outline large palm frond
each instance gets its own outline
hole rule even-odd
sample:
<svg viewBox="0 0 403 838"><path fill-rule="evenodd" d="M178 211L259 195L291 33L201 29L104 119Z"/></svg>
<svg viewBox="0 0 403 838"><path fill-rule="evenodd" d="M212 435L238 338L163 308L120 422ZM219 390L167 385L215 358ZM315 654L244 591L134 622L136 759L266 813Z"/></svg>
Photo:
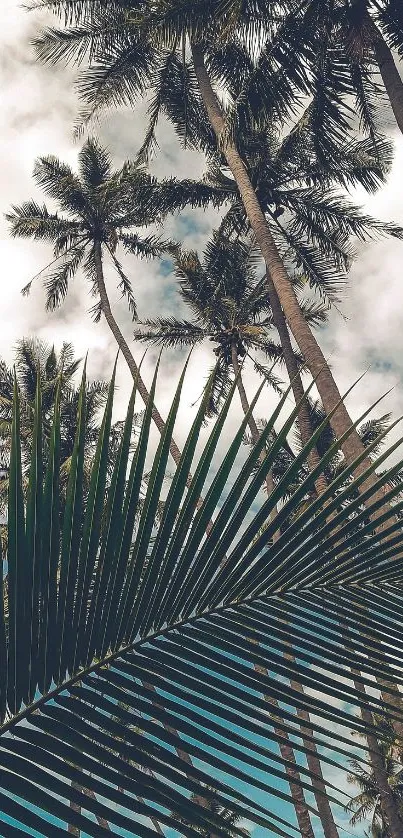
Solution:
<svg viewBox="0 0 403 838"><path fill-rule="evenodd" d="M85 417L84 376L62 528L58 516L60 427L59 407L56 403L49 459L44 484L41 479L40 388L37 392L28 501L24 503L21 481L19 397L15 387L9 503L7 564L3 564L3 606L0 612L1 691L0 820L11 835L31 828L48 837L64 834L67 822L95 837L102 833L92 816L106 818L117 834L154 836L153 820L190 838L203 828L223 838L228 834L222 808L263 826L267 835L291 836L297 832L290 815L285 765L277 747L283 732L293 736L293 747L303 756L309 748L310 735L301 735L294 708L309 710L323 765L342 772L341 761L350 751L350 729L365 733L372 725L359 717L360 707L394 716L399 712L378 699L372 679L393 672L393 680L401 685L401 527L389 505L385 508L383 542L359 499L334 495L343 475L295 519L273 546L270 535L287 519L315 477L314 473L287 499L274 522L262 528L316 439L303 450L272 495L256 506L261 484L294 422L298 406L286 420L262 462L258 461L286 399L286 393L243 465L234 470L248 419L244 419L220 464L213 458L223 431L235 384L228 396L203 449L187 489L186 480L195 452L206 404L200 405L166 498L160 524L155 523L183 379L183 374L152 467L139 521L135 522L147 451L156 377L133 459L128 462L135 395L131 399L108 497L107 513L103 515L114 383L112 379L82 521ZM267 710L267 697L280 701L275 732ZM299 782L309 789L314 778L302 759ZM327 780L329 799L343 805L343 792ZM365 743L357 743L357 760L365 766L370 755ZM289 685L290 679L305 686L303 694ZM205 498L200 507L199 496L207 479ZM285 657L292 641L295 659ZM354 486L366 479L366 472L352 482ZM399 497L400 486L385 497ZM212 378L202 401L208 401ZM380 482L388 486L388 473Z"/></svg>

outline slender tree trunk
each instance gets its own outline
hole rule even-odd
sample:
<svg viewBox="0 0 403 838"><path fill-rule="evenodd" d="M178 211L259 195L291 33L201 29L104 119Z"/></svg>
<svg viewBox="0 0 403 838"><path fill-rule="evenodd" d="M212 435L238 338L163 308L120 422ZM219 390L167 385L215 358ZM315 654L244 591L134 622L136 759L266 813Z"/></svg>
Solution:
<svg viewBox="0 0 403 838"><path fill-rule="evenodd" d="M80 829L74 825L69 823L67 830L68 834L75 836L76 838L80 838ZM73 801L70 801L70 808L75 812L81 815L81 807ZM80 792L82 790L81 786L72 781L72 787Z"/></svg>
<svg viewBox="0 0 403 838"><path fill-rule="evenodd" d="M85 794L92 799L96 799L95 793L91 790L73 781L71 785L76 790ZM107 831L111 831L108 821L100 816L96 815L96 819L100 827L101 827ZM81 830L72 824L68 824L67 833L80 838ZM73 801L70 801L70 808L75 812L81 814L81 807Z"/></svg>
<svg viewBox="0 0 403 838"><path fill-rule="evenodd" d="M294 780L301 780L291 743L280 741L279 747L282 758L287 762L293 763L294 767L287 765L286 770L289 780L290 788L299 828L303 838L314 838L314 834L309 811L307 807L303 788ZM236 346L232 343L231 350L232 365L238 380L237 385L244 414L248 413L249 405L239 368ZM248 422L254 444L258 442L260 434L253 415L251 415ZM264 697L273 707L275 712L271 713L274 725L279 714L279 706L277 701L269 696ZM254 667L256 671L265 675L269 674L265 668L255 663ZM266 482L268 493L272 492L274 487L273 480L270 473L270 484ZM325 838L338 838L338 833L325 832ZM316 771L322 776L320 763L317 759ZM281 732L282 737L288 739L287 733ZM276 733L280 734L279 730L274 728ZM264 459L263 451L260 459ZM313 748L312 742L308 747Z"/></svg>
<svg viewBox="0 0 403 838"><path fill-rule="evenodd" d="M279 737L279 747L280 753L286 764L285 770L287 775L298 825L302 838L315 838L309 811L306 804L304 789L299 785L300 775L291 742L284 742L284 739L290 739L285 731L276 728L276 720L281 716L281 712L277 700L265 694L264 698L271 707L270 714L273 724L274 731ZM266 676L268 675L267 669L255 663L254 668L257 672ZM296 767L291 767L287 762L291 764Z"/></svg>
<svg viewBox="0 0 403 838"><path fill-rule="evenodd" d="M336 436L340 438L351 427L352 423L344 403L340 403L340 394L331 372L323 354L304 317L267 222L252 185L245 165L232 139L222 142L222 136L225 129L225 122L221 108L213 89L205 66L203 51L199 45L191 44L195 72L201 94L210 122L218 140L223 146L223 151L243 202L247 216L266 265L266 270L272 281L291 331L304 357L307 367L314 378L326 413L330 415L331 411L339 405L332 416L331 424ZM341 446L347 463L351 463L365 450L357 430L352 430ZM356 475L362 474L370 465L370 461L367 457L356 469ZM371 474L361 485L362 492L374 485L375 479ZM373 494L373 500L384 497L382 491Z"/></svg>
<svg viewBox="0 0 403 838"><path fill-rule="evenodd" d="M231 344L231 356L234 373L237 378L237 387L239 394L242 408L245 416L246 416L250 408L243 382L238 361L237 351L234 343ZM248 423L254 445L259 441L260 434L252 413L249 415ZM268 496L272 494L274 490L274 485L272 471L271 468L265 479ZM262 463L265 458L265 453L262 451L259 458ZM274 509L269 520L272 520L275 515Z"/></svg>
<svg viewBox="0 0 403 838"><path fill-rule="evenodd" d="M108 325L126 361L134 381L137 383L137 388L145 405L148 404L150 396L145 384L139 373L139 369L136 363L128 345L112 313L103 275L102 256L101 246L100 242L96 242L94 246L94 256L97 278L97 284L102 310ZM152 413L152 418L160 433L164 433L165 424L157 408L153 404ZM181 453L175 441L171 438L170 449L171 455L176 465L179 464Z"/></svg>
<svg viewBox="0 0 403 838"><path fill-rule="evenodd" d="M175 749L178 756L184 761L185 765L193 766L193 762L189 754L176 745ZM156 697L152 699L152 704L157 708L161 706L158 701L156 688L151 684L143 681L143 686L151 692ZM208 799L201 794L194 797L195 802L204 808L208 809L210 804ZM178 731L173 727L163 722L163 725L167 732L176 737L180 742L180 737ZM186 768L184 768L184 772L188 779L193 779L193 775L186 772ZM219 838L212 833L211 833L211 838Z"/></svg>
<svg viewBox="0 0 403 838"><path fill-rule="evenodd" d="M367 30L376 59L385 89L391 105L399 129L403 134L403 82L400 75L394 60L392 52L374 21L367 11L364 19L364 23Z"/></svg>
<svg viewBox="0 0 403 838"><path fill-rule="evenodd" d="M268 274L266 278L269 291L269 295L273 321L281 342L285 364L296 404L300 404L298 415L298 425L303 446L307 445L312 436L313 430L308 407L300 374L289 335L287 324L278 296L271 278ZM320 459L316 445L307 456L308 467L311 472L320 464ZM319 497L328 486L324 474L319 474L315 481L315 488Z"/></svg>
<svg viewBox="0 0 403 838"><path fill-rule="evenodd" d="M325 838L339 838L339 834L327 796L326 786L323 777L322 767L317 749L313 739L313 732L310 726L310 717L308 711L301 709L297 709L297 716L301 723L301 731L304 745L308 750L306 757L309 770L316 776L312 776L312 783L316 804L319 814ZM305 693L303 687L298 681L290 680L290 686L301 694ZM284 655L285 659L294 661L295 659L290 646L290 652ZM310 736L309 740L303 736Z"/></svg>

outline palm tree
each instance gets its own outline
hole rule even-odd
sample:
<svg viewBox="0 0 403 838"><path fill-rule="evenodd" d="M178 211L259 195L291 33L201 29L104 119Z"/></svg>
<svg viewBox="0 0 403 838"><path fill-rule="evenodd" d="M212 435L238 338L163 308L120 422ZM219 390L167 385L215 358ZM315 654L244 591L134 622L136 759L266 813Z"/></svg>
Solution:
<svg viewBox="0 0 403 838"><path fill-rule="evenodd" d="M23 203L6 216L11 226L12 235L52 243L54 260L40 273L44 278L47 309L51 310L59 306L67 295L69 283L81 267L89 282L90 294L97 300L91 310L96 322L104 316L133 376L137 380L140 394L145 404L150 397L133 356L112 312L104 278L104 254L110 257L118 278L118 288L126 299L133 318L136 316L136 305L131 282L117 256L118 248L129 254L145 257L158 256L170 244L150 235L142 236L134 230L160 218L154 180L140 167L126 161L117 171L112 171L110 155L95 139L89 139L83 146L79 154L79 171L76 175L71 168L52 156L37 159L34 170L34 179L49 197L59 205L61 212L50 212L46 205L41 206L32 200ZM161 434L164 423L157 409L153 405L153 419ZM180 452L173 439L170 451L175 462L179 462ZM33 280L23 290L28 293Z"/></svg>
<svg viewBox="0 0 403 838"><path fill-rule="evenodd" d="M301 5L296 15L293 3L289 3L289 13L278 33L277 57L284 60L284 69L287 63L287 43L296 39L302 44L304 67L312 70L310 87L314 94L321 88L322 112L319 116L322 133L326 121L328 129L332 123L333 134L340 137L347 121L351 123L352 115L351 102L346 101L347 94L354 95L354 104L363 128L375 137L378 129L379 111L378 103L385 91L399 129L403 133L403 84L399 70L403 47L403 18L401 4L396 0L343 0L336 3L326 0L322 2L311 1ZM335 108L339 108L339 118L335 117Z"/></svg>
<svg viewBox="0 0 403 838"><path fill-rule="evenodd" d="M282 349L272 339L271 334L273 326L270 308L264 288L264 280L258 281L256 274L256 261L253 250L247 242L239 240L235 243L215 232L205 248L202 264L196 252L179 251L175 259L176 276L178 280L178 290L181 300L192 311L192 320L172 317L142 320L134 332L135 339L153 345L168 348L196 346L207 340L212 343L217 362L214 366L214 384L208 409L208 416L216 415L231 387L231 366L237 375L239 371L239 360L249 359L255 371L266 379L281 396L280 381L264 366L282 359ZM314 307L307 312L319 320L326 315L322 308ZM245 393L241 374L236 383L240 394ZM234 370L233 353L234 348L237 358Z"/></svg>
<svg viewBox="0 0 403 838"><path fill-rule="evenodd" d="M334 184L345 187L359 184L372 192L383 180L390 161L391 151L389 144L383 141L374 156L372 146L368 141L344 142L324 168L318 157L312 135L302 119L284 136L273 128L261 130L256 126L237 133L237 142L243 159L248 161L248 169L252 183L291 278L297 268L301 276L320 297L330 305L337 304L353 254L351 236L362 239L382 233L398 233L396 226L380 224L362 213L334 189ZM238 236L249 232L250 226L234 180L225 163L225 159L205 132L205 124L194 117L192 121L192 143L201 145L210 161L202 183L167 179L161 185L161 200L165 210L182 209L188 204L205 206L212 202L215 206L231 205L221 224L221 230ZM312 431L308 407L303 400L303 388L287 326L278 298L274 295L271 300L273 322L278 332L283 350L284 358L296 403L300 403L299 420L300 433L304 444L310 439ZM312 471L319 462L313 451L308 462ZM320 477L316 489L321 492L326 486ZM177 128L184 116L180 109L176 116ZM299 301L306 320L311 323L304 308Z"/></svg>
<svg viewBox="0 0 403 838"><path fill-rule="evenodd" d="M256 274L256 257L249 243L240 240L232 241L221 234L215 234L206 247L202 264L195 252L181 253L176 257L176 275L179 281L179 292L183 302L192 310L193 320L179 320L175 317L147 319L134 332L135 339L153 345L165 347L193 347L207 340L213 343L216 359L214 384L207 413L213 416L231 388L231 368L234 374L244 414L249 416L248 423L254 444L258 441L260 435L253 415L249 413L249 405L240 365L248 359L258 374L264 377L275 390L281 394L280 382L266 366L268 361L272 364L278 360L284 360L282 348L272 340L273 319L265 287L265 277L258 282ZM320 323L326 318L326 306L301 300L307 322ZM294 354L294 362L298 376L302 360ZM270 473L266 481L269 492L273 490ZM294 282L298 285L297 275Z"/></svg>
<svg viewBox="0 0 403 838"><path fill-rule="evenodd" d="M381 807L380 791L377 785L376 778L373 771L364 766L353 758L350 762L352 771L348 776L349 782L353 783L361 789L358 794L352 797L346 809L353 813L350 822L353 827L370 818L369 830L364 833L370 838L389 838L390 832ZM397 745L393 727L388 719L379 715L374 718L375 725L382 730L383 740L381 747L381 752L391 792L403 814L403 766L401 760L401 748Z"/></svg>
<svg viewBox="0 0 403 838"><path fill-rule="evenodd" d="M61 421L60 470L62 484L66 489L77 427L77 412L80 389L73 382L82 360L75 358L72 344L64 342L59 353L45 342L37 338L23 338L16 343L13 369L0 359L0 426L1 456L5 474L0 486L0 503L4 509L7 503L8 475L10 460L13 406L14 369L19 391L21 408L21 434L22 466L25 486L27 486L32 444L35 397L38 380L41 388L42 416L46 445L49 444L52 419L58 387L60 387L60 417ZM108 388L105 382L94 381L86 385L85 406L87 419L85 442L85 474L88 476L95 452L99 431L99 413L105 402ZM111 453L118 443L121 428L116 424L112 429ZM111 459L110 468L114 465Z"/></svg>
<svg viewBox="0 0 403 838"><path fill-rule="evenodd" d="M106 519L102 525L114 383L112 379L98 442L82 527L84 409L85 377L82 384L76 437L63 520L59 539L59 409L56 403L46 478L41 480L41 393L37 387L29 492L25 502L22 490L18 390L15 386L10 477L7 562L3 562L3 603L0 616L1 679L0 822L12 822L51 838L63 834L67 822L95 838L100 832L92 817L105 819L112 829L152 838L151 818L189 838L197 838L200 828L225 838L228 826L216 806L261 825L267 835L293 836L297 831L287 808L293 801L285 789L286 763L277 748L283 734L292 735L295 751L306 757L310 738L300 732L292 706L310 713L313 734L323 750L320 760L334 772L351 750L350 729L367 736L372 724L355 711L396 713L375 696L372 685L384 666L371 632L383 630L390 639L389 660L400 673L401 570L401 528L388 506L384 512L397 541L380 542L360 501L352 500L358 480L335 496L345 474L293 520L293 512L307 488L307 482L289 495L289 474L277 492L284 500L277 519L260 533L278 497L259 498L259 489L296 419L297 407L285 422L262 463L258 461L287 398L285 394L243 466L233 473L248 421L245 416L221 463L213 460L235 388L231 390L201 452L188 490L186 478L196 450L210 392L207 388L167 493L161 523L154 525L183 381L182 377L155 457L140 520L136 524L136 511L147 452L156 382L155 378L127 479L134 400L132 396L115 467ZM393 799L380 783L382 810L393 838L401 835L401 820ZM264 694L279 701L280 717L275 732L268 720ZM332 563L340 583L335 587L320 576L324 558ZM345 805L342 792L324 776L330 803ZM300 786L310 791L314 776L300 760ZM274 546L270 539L278 521L292 520ZM372 757L364 741L356 746L364 765ZM294 661L283 658L292 637L297 650ZM200 806L196 797L201 789L214 806ZM196 506L206 479L209 485L202 507ZM350 670L358 661L362 673L354 682ZM400 461L383 477L386 486L393 471L403 467ZM366 601L365 634L359 601ZM292 678L304 688L303 694L288 685ZM190 766L178 753L178 748L195 760ZM206 534L206 520L214 521Z"/></svg>
<svg viewBox="0 0 403 838"><path fill-rule="evenodd" d="M53 63L62 59L79 62L86 57L88 64L82 73L79 90L88 107L87 118L98 109L112 105L133 104L147 93L151 98L151 120L154 127L161 110L161 104L167 89L174 78L178 95L186 102L189 89L198 96L198 105L233 177L248 220L265 263L267 272L267 289L273 309L282 309L309 371L315 379L326 413L332 416L332 425L337 436L342 439L343 451L348 464L362 456L358 471L362 474L369 466L361 441L355 430L347 434L351 421L325 358L302 312L282 258L237 143L235 133L228 129L221 92L231 101L235 79L238 89L256 66L256 53L261 66L260 87L255 98L261 108L264 95L267 114L267 100L271 101L271 113L282 114L284 120L295 104L295 86L299 80L298 69L293 73L277 72L277 59L269 60L266 47L278 22L278 5L268 8L266 3L229 5L213 0L188 7L156 0L142 9L127 0L115 0L101 6L92 0L70 0L67 14L64 0L37 0L33 6L48 6L65 21L63 30L46 29L36 41L38 57ZM187 135L187 124L193 115L191 111L182 128L182 137ZM363 483L364 491L375 479L368 476L369 484ZM251 103L247 97L246 112Z"/></svg>

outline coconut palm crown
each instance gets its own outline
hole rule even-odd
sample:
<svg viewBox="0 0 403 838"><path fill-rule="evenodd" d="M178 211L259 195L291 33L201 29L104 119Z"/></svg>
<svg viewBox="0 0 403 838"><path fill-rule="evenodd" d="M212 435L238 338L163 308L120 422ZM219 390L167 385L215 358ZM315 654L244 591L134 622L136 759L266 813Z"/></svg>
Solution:
<svg viewBox="0 0 403 838"><path fill-rule="evenodd" d="M25 202L6 215L13 236L52 242L54 260L41 272L46 290L46 307L51 310L59 306L67 295L69 282L82 266L90 284L90 293L97 299L92 311L95 321L99 320L103 311L102 290L99 275L99 261L106 253L110 258L119 279L118 287L128 303L132 316L136 317L136 305L131 282L117 257L117 249L142 257L154 257L162 252L165 244L153 235L142 235L135 230L159 219L160 213L154 195L154 181L141 167L126 161L120 169L113 170L109 153L96 139L90 138L82 146L78 159L78 173L52 155L37 159L34 170L34 178L37 184L59 208L54 212L32 200ZM32 279L23 291L28 294L32 283Z"/></svg>
<svg viewBox="0 0 403 838"><path fill-rule="evenodd" d="M134 331L135 339L153 345L169 348L195 346L206 340L211 342L218 362L214 366L214 384L211 392L212 398L209 404L209 413L215 413L229 391L231 384L231 373L237 375L237 364L247 359L252 362L254 370L265 378L277 392L281 394L280 381L269 368L277 361L283 361L282 347L273 339L273 321L265 286L265 277L258 279L259 259L249 242L240 240L234 241L216 232L205 248L202 262L196 252L181 251L175 258L175 264L179 295L185 305L193 315L192 319L178 319L174 317L162 317L141 321ZM326 318L327 309L323 304L301 300L306 318L310 323L322 323ZM303 362L296 352L296 362L301 366ZM233 354L235 350L237 363L235 363ZM294 283L298 285L297 275Z"/></svg>

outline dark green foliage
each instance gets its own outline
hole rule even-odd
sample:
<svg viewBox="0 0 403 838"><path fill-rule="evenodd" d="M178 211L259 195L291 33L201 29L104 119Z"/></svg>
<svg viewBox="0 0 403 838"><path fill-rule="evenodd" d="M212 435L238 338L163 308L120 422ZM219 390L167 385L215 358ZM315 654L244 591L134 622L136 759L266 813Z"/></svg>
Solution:
<svg viewBox="0 0 403 838"><path fill-rule="evenodd" d="M41 450L40 387L36 396L33 455L28 500L24 503L21 468L19 398L15 388L10 478L8 549L0 627L0 659L5 663L0 692L3 723L0 756L2 771L1 818L8 815L46 835L62 835L66 821L96 837L100 831L89 813L107 819L112 829L146 837L155 834L151 817L189 837L207 833L228 837L227 811L262 825L268 835L292 836L296 831L291 821L277 812L276 800L292 803L286 788L285 762L276 749L283 733L292 733L294 751L306 755L311 739L295 728L295 708L304 708L313 713L311 726L324 766L340 767L340 757L348 754L351 728L363 734L368 728L357 712L363 706L392 718L397 712L371 692L357 693L349 672L360 654L360 683L372 688L374 676L385 674L385 652L397 684L402 684L400 621L401 527L389 506L384 513L392 540L381 542L359 498L352 499L351 486L334 497L353 468L336 478L325 494L294 515L313 478L290 493L289 488L308 450L301 451L272 496L259 503L259 487L295 423L296 407L256 468L287 398L287 392L241 468L234 469L247 424L246 416L199 504L234 391L234 385L198 458L190 487L186 486L214 376L210 380L183 450L181 462L170 483L159 523L155 516L180 397L183 375L148 480L146 495L137 516L150 432L151 407L146 410L137 447L130 462L130 442L134 403L132 398L113 474L104 525L100 530L100 512L104 498L113 384L110 389L82 521L84 410L85 378L81 388L77 431L60 536L57 506L60 412L57 396L45 484L39 479ZM274 731L267 713L266 695L279 699L282 714ZM345 806L344 794L328 781L329 800ZM313 776L302 762L299 782L309 790ZM261 530L279 499L285 499L275 522ZM366 745L358 739L357 760L365 767L368 754ZM287 520L292 521L273 546L270 533ZM338 447L334 442L319 468L325 468ZM402 464L398 464L380 480L385 485ZM291 679L305 686L302 694L288 684ZM284 658L291 639L295 660ZM311 448L325 427L322 422L310 443ZM268 670L265 676L251 666L255 663ZM400 485L388 494L400 499ZM380 440L375 438L367 448L375 450ZM81 807L81 813L69 807L69 800ZM365 474L352 482L354 490Z"/></svg>

